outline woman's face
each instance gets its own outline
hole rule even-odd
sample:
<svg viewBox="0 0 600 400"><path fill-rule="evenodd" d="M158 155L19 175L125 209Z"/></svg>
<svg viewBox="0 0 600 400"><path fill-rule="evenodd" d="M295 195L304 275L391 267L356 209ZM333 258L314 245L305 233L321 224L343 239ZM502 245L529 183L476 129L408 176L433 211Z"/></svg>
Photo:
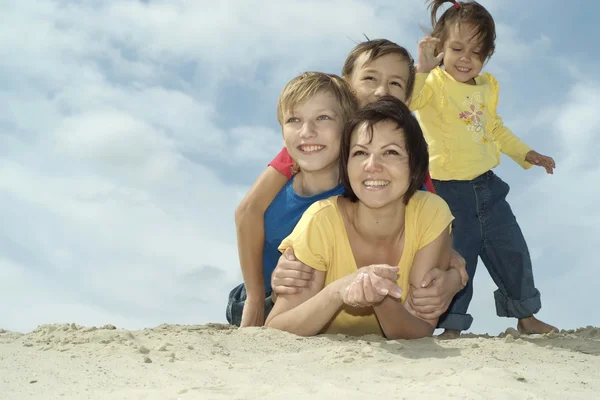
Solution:
<svg viewBox="0 0 600 400"><path fill-rule="evenodd" d="M366 123L360 125L352 132L348 165L348 176L352 189L360 201L370 208L381 208L402 200L410 184L409 156L405 144L405 135L403 130L398 128L396 123L389 121L385 121L375 124L372 128L373 133L371 141Z"/></svg>

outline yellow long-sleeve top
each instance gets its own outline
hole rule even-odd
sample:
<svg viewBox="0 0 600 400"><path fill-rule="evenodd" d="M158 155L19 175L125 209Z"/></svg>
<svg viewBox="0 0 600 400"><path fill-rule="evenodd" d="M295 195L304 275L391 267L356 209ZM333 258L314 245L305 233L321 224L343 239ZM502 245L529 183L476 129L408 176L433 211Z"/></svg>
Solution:
<svg viewBox="0 0 600 400"><path fill-rule="evenodd" d="M430 72L417 74L413 96L409 107L414 111L420 124L429 147L431 178L439 180L470 180L494 168L499 165L501 152L509 156L523 168L528 170L532 165L525 161L525 156L531 149L504 125L496 110L498 104L499 84L491 74L485 73L475 78L475 86L456 81L451 75L438 66Z"/></svg>

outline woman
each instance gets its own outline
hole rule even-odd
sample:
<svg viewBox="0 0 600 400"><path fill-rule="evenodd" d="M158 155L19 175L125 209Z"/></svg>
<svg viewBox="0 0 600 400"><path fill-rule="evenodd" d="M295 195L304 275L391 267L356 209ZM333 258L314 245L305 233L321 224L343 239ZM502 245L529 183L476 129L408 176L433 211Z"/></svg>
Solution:
<svg viewBox="0 0 600 400"><path fill-rule="evenodd" d="M305 336L323 333L340 333L352 335L379 334L391 339L424 337L432 335L438 320L418 318L405 301L411 290L419 286L426 273L436 267L449 265L451 250L451 223L453 218L446 203L435 194L418 190L425 177L428 166L427 146L418 123L404 104L394 97L385 96L361 109L344 130L341 147L340 173L346 193L313 204L304 214L292 233L281 243L280 252L292 247L297 259L315 271L309 286L297 294L280 295L266 322L266 326Z"/></svg>

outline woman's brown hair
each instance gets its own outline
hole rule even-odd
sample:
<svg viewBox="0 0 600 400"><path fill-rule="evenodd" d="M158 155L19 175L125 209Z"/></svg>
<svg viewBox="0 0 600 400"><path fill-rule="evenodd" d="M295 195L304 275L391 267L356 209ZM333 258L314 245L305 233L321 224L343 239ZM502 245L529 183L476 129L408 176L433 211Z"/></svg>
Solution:
<svg viewBox="0 0 600 400"><path fill-rule="evenodd" d="M396 124L398 129L403 131L406 149L409 159L409 169L410 179L409 186L403 198L406 205L414 193L422 187L429 164L429 158L428 149L420 125L407 106L397 98L389 96L384 96L360 109L346 126L341 140L340 155L340 178L345 189L344 196L354 203L359 199L352 189L348 174L348 164L350 153L352 136L355 131L364 125L372 140L375 125L381 122L390 121Z"/></svg>

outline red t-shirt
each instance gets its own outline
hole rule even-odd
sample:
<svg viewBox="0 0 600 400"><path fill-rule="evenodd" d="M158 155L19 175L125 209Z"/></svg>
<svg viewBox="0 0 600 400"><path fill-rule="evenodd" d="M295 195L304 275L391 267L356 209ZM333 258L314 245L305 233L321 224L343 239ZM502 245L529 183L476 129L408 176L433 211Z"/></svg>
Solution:
<svg viewBox="0 0 600 400"><path fill-rule="evenodd" d="M293 174L292 168L293 166L293 161L286 148L284 147L280 152L268 165L272 167L282 174L287 177L288 181L292 178Z"/></svg>
<svg viewBox="0 0 600 400"><path fill-rule="evenodd" d="M293 161L290 156L285 146L280 152L268 165L272 167L278 171L282 174L287 177L288 180L292 178L293 174L292 169L293 165ZM424 184L428 191L432 193L436 193L430 176L429 171L427 171L425 180Z"/></svg>

